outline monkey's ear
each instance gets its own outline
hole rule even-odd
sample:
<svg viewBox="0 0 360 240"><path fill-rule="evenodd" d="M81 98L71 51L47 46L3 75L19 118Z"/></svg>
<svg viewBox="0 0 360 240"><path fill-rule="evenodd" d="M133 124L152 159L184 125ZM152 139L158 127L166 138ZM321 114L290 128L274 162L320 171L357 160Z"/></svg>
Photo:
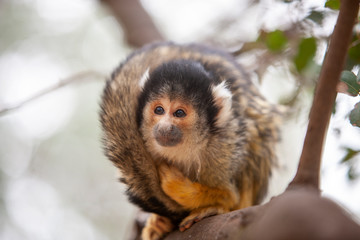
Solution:
<svg viewBox="0 0 360 240"><path fill-rule="evenodd" d="M232 96L231 92L226 85L226 81L222 81L221 83L217 85L212 87L212 91L215 102L215 105L219 108L219 112L216 117L216 125L220 127L225 125L230 118L231 116Z"/></svg>
<svg viewBox="0 0 360 240"><path fill-rule="evenodd" d="M142 90L144 87L146 82L148 81L149 77L149 69L151 68L147 68L146 70L141 77L138 84L139 84L139 86Z"/></svg>

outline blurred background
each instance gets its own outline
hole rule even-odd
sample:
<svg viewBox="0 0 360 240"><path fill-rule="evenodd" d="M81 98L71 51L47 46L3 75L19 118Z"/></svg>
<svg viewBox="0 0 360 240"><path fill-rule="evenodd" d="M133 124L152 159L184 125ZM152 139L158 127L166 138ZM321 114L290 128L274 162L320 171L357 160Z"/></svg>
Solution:
<svg viewBox="0 0 360 240"><path fill-rule="evenodd" d="M130 32L126 20L117 10L124 9L129 13L134 9L126 9L126 1L68 0L0 0L0 240L30 240L126 239L129 235L137 209L127 201L123 185L118 182L118 172L103 154L101 144L101 131L98 118L99 104L105 80L119 64L132 50L148 40L140 37L140 44L129 39ZM141 0L141 5L149 15L160 33L153 38L162 38L182 43L189 42L201 42L225 48L234 53L250 74L265 96L272 102L286 106L289 113L283 126L283 141L279 148L280 164L274 175L270 190L272 194L280 193L291 179L295 172L306 128L308 111L311 104L315 84L331 33L337 17L338 0L293 1L253 0ZM321 187L323 194L341 204L358 220L360 216L360 184L359 177L360 128L350 124L348 117L359 97L352 97L339 93L336 103L323 156ZM357 26L345 69L358 73L360 60L359 26Z"/></svg>

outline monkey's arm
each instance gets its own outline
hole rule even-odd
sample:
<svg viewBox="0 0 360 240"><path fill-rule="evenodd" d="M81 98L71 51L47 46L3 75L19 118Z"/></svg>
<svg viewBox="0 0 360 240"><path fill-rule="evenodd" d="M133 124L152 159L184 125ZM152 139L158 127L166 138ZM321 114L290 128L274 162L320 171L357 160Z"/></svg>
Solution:
<svg viewBox="0 0 360 240"><path fill-rule="evenodd" d="M253 194L252 190L245 192L240 192L242 196L239 200L239 192L236 190L224 189L206 186L197 182L193 182L187 178L176 168L164 164L159 167L159 173L161 181L161 186L164 192L171 198L181 205L186 209L191 211L188 217L183 220L180 225L180 230L184 230L190 227L195 222L199 221L203 218L212 215L224 213L236 209L251 206L253 202Z"/></svg>

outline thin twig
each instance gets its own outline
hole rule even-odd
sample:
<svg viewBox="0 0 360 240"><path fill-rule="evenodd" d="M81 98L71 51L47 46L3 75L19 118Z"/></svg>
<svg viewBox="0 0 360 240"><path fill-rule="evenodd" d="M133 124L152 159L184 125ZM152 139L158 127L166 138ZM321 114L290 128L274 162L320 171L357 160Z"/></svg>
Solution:
<svg viewBox="0 0 360 240"><path fill-rule="evenodd" d="M0 110L0 116L1 116L11 111L15 110L36 99L37 99L42 96L61 88L72 83L78 82L82 80L99 79L106 79L106 76L97 72L93 71L83 71L85 72L80 72L73 75L60 81L56 84L54 84L54 85L44 89L26 99L19 102L10 106L1 107Z"/></svg>

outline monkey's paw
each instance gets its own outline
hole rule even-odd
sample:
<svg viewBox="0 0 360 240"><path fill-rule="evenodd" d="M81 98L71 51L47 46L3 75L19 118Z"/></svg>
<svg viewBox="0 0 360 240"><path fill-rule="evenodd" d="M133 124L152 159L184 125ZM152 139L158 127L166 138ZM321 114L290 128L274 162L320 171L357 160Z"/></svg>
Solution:
<svg viewBox="0 0 360 240"><path fill-rule="evenodd" d="M158 240L168 233L171 232L174 226L168 218L155 214L151 214L147 220L146 224L142 231L141 238L142 236L142 240Z"/></svg>
<svg viewBox="0 0 360 240"><path fill-rule="evenodd" d="M194 223L198 222L207 217L224 213L228 212L229 211L221 207L210 207L206 208L201 208L193 210L185 219L183 219L179 226L179 230L183 232L184 231L187 229L189 229Z"/></svg>

